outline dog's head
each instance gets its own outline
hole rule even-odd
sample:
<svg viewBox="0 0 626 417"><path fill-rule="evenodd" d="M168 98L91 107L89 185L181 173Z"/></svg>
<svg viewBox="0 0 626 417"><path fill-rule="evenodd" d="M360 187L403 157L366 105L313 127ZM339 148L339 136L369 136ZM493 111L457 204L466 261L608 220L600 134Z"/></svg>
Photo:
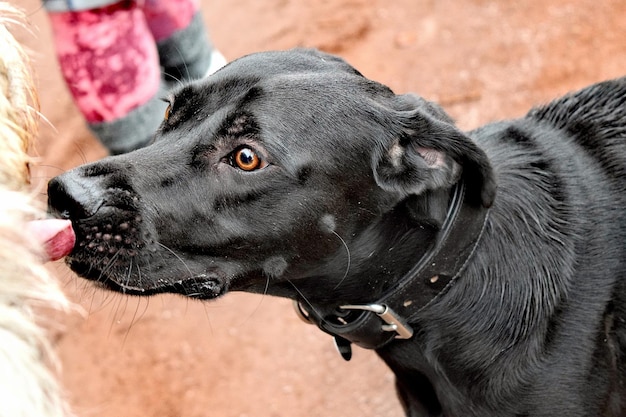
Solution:
<svg viewBox="0 0 626 417"><path fill-rule="evenodd" d="M236 60L208 78L183 87L171 95L165 117L152 145L128 154L111 157L75 169L51 181L49 188L50 210L72 220L79 241L67 262L77 273L120 291L138 294L176 292L199 298L213 298L230 289L293 295L292 282L307 282L322 295L338 285L359 285L351 278L374 268L390 275L402 273L403 265L394 263L393 249L407 243L425 246L442 213L436 195L444 195L463 175L475 204L490 205L496 190L487 158L473 142L455 127L440 108L414 95L395 95L389 88L367 79L339 58L315 51L298 49L285 52L258 53ZM322 279L333 286L318 285ZM380 290L384 283L371 283Z"/></svg>

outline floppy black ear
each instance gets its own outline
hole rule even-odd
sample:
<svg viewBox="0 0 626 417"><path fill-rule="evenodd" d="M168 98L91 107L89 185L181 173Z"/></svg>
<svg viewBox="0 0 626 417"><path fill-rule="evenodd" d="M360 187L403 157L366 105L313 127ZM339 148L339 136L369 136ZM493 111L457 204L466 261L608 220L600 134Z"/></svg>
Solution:
<svg viewBox="0 0 626 417"><path fill-rule="evenodd" d="M452 186L462 177L466 180L470 198L477 204L490 207L495 197L496 185L494 175L486 155L471 139L457 128L447 114L437 105L412 94L395 96L393 104L393 117L397 123L398 134L391 142L384 145L374 157L373 168L377 183L384 189L411 194L420 194L428 190L435 190Z"/></svg>

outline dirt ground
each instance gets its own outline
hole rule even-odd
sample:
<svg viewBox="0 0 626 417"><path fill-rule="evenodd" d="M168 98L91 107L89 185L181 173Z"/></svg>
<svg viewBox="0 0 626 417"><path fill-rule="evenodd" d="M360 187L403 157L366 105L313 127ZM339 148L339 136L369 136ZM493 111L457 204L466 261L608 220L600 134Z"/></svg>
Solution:
<svg viewBox="0 0 626 417"><path fill-rule="evenodd" d="M77 279L60 263L51 265L70 297L84 312L61 316L55 338L63 366L63 381L78 417L89 417L310 416L400 416L402 412L393 393L393 377L373 353L357 348L352 362L344 362L336 353L328 336L298 320L286 300L232 293L215 302L203 303L172 296L161 296L148 299L128 298L94 289L90 284ZM317 47L343 56L367 76L389 85L398 93L413 91L442 104L464 129L470 129L492 120L521 116L529 107L590 83L622 75L626 72L626 8L623 0L520 0L513 2L499 0L203 0L203 12L214 42L229 60L254 51L299 46ZM42 112L50 123L43 123L38 148L42 163L33 172L40 185L53 176L80 163L103 157L106 151L89 135L65 88L53 54L47 18L38 0L12 0L27 11L34 33L19 35L33 52Z"/></svg>

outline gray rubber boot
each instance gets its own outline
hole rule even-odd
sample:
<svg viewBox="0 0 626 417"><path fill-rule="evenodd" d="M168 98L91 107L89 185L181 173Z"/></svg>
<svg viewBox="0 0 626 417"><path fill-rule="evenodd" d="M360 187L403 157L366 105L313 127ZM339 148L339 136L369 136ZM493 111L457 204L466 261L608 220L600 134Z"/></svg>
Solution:
<svg viewBox="0 0 626 417"><path fill-rule="evenodd" d="M134 109L124 117L112 121L99 123L91 123L87 126L109 151L112 155L126 153L145 146L151 142L155 132L163 120L165 110L168 104L160 99L165 96L165 90L161 89L155 96L146 103Z"/></svg>
<svg viewBox="0 0 626 417"><path fill-rule="evenodd" d="M169 38L162 40L157 43L157 48L160 59L160 63L164 72L165 80L168 85L173 86L181 82L203 78L211 65L214 47L208 35L207 29L203 22L201 13L197 12L192 19L189 25L183 29L174 32Z"/></svg>

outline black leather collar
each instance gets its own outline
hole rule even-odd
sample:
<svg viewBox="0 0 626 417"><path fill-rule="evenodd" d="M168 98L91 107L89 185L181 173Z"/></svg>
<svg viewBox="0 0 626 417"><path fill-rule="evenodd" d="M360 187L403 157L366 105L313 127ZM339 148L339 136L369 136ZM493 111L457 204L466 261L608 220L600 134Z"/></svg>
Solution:
<svg viewBox="0 0 626 417"><path fill-rule="evenodd" d="M410 324L422 310L446 294L449 289L461 277L479 242L487 221L488 209L467 202L465 182L461 181L454 188L445 220L434 244L396 286L377 300L365 305L338 305L330 310L339 312L336 316L330 315L321 316L322 309L314 305L306 305L300 301L294 301L295 309L305 321L315 324L322 330L335 337L336 344L344 359L349 360L351 356L350 344L354 343L366 349L378 349L397 339L409 339L414 335ZM324 311L330 311L324 306Z"/></svg>

